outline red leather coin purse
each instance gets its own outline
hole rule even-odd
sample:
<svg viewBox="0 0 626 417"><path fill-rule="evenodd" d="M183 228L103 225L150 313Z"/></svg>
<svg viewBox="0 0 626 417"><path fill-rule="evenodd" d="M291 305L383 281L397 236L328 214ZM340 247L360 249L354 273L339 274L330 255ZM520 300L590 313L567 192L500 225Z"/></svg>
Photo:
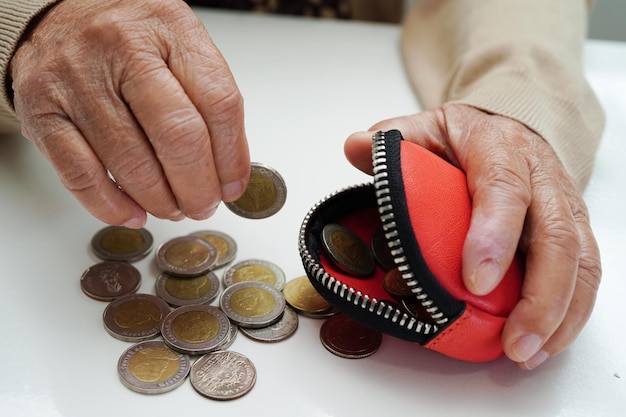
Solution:
<svg viewBox="0 0 626 417"><path fill-rule="evenodd" d="M467 291L462 281L462 248L470 224L471 204L464 173L438 156L416 144L403 140L399 131L378 132L372 139L374 182L343 189L328 196L313 207L306 216L300 229L299 250L308 277L320 294L338 310L365 325L390 335L414 342L450 357L472 362L486 362L502 356L501 334L505 321L519 299L523 272L523 256L517 255L499 286L486 296L476 296ZM324 226L335 223L352 231L367 245L381 232L395 267L410 295L401 300L390 295L383 282L390 269L378 263L368 276L357 276L348 272L331 257L323 243Z"/></svg>

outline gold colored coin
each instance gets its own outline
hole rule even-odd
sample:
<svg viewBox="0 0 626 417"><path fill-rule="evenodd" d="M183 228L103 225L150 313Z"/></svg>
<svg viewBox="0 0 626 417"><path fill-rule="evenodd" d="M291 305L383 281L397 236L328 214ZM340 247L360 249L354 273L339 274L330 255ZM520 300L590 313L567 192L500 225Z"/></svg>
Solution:
<svg viewBox="0 0 626 417"><path fill-rule="evenodd" d="M253 281L246 281L233 284L224 290L220 299L220 306L222 310L233 322L242 327L250 327L255 328L268 326L276 322L284 312L286 303L282 293L272 286L261 282Z"/></svg>
<svg viewBox="0 0 626 417"><path fill-rule="evenodd" d="M228 208L236 214L246 218L257 219L269 217L279 211L286 201L286 186L284 180L276 170L266 165L258 163L252 163L251 168L251 173L248 185L243 195L237 201L225 203Z"/></svg>
<svg viewBox="0 0 626 417"><path fill-rule="evenodd" d="M192 233L191 236L199 237L211 243L217 249L217 259L212 269L216 269L226 265L234 260L237 252L237 246L235 241L232 237L225 233L214 230L205 230Z"/></svg>
<svg viewBox="0 0 626 417"><path fill-rule="evenodd" d="M251 259L242 261L230 266L224 273L222 279L225 289L235 283L252 281L259 282L274 286L280 291L284 288L285 282L285 276L283 271L276 265L267 261L256 259Z"/></svg>
<svg viewBox="0 0 626 417"><path fill-rule="evenodd" d="M287 282L283 291L286 303L299 313L320 313L329 310L331 306L317 291L313 286L307 276L303 276L291 280Z"/></svg>
<svg viewBox="0 0 626 417"><path fill-rule="evenodd" d="M179 339L188 343L202 343L214 337L219 331L219 322L215 316L203 311L188 311L176 317L172 322L172 333Z"/></svg>
<svg viewBox="0 0 626 417"><path fill-rule="evenodd" d="M145 229L131 229L120 226L108 226L97 232L93 237L91 243L91 247L94 254L101 259L105 260L134 262L139 260L148 255L152 248L153 242L152 235Z"/></svg>
<svg viewBox="0 0 626 417"><path fill-rule="evenodd" d="M159 334L162 321L170 311L168 304L156 296L149 294L131 294L117 298L107 305L103 314L103 319L105 328L112 336L125 341L136 342L153 338Z"/></svg>
<svg viewBox="0 0 626 417"><path fill-rule="evenodd" d="M219 280L213 271L197 277L177 277L163 272L157 279L155 286L156 294L161 298L171 305L177 307L185 305L198 304L209 304L217 297L220 287Z"/></svg>
<svg viewBox="0 0 626 417"><path fill-rule="evenodd" d="M122 383L131 390L145 394L161 394L172 390L178 387L184 382L190 371L191 365L189 356L175 352L166 346L164 342L160 340L139 342L127 349L120 357L118 363L118 372Z"/></svg>
<svg viewBox="0 0 626 417"><path fill-rule="evenodd" d="M182 236L168 241L161 245L157 251L156 261L160 269L173 275L189 277L199 276L209 271L214 265L217 259L217 250L213 245L199 237L191 236Z"/></svg>
<svg viewBox="0 0 626 417"><path fill-rule="evenodd" d="M322 234L322 240L323 246L326 252L336 266L345 272L356 277L367 277L373 274L376 266L374 257L369 247L356 233L345 227L339 224L331 223L323 227Z"/></svg>
<svg viewBox="0 0 626 417"><path fill-rule="evenodd" d="M270 293L259 288L249 287L251 288L243 288L232 294L230 306L236 313L246 317L252 318L264 316L272 311L276 304L274 297Z"/></svg>
<svg viewBox="0 0 626 417"><path fill-rule="evenodd" d="M173 310L163 321L161 331L164 341L168 346L176 351L192 355L202 354L216 350L223 344L230 333L231 327L229 319L218 307L207 305L188 305Z"/></svg>

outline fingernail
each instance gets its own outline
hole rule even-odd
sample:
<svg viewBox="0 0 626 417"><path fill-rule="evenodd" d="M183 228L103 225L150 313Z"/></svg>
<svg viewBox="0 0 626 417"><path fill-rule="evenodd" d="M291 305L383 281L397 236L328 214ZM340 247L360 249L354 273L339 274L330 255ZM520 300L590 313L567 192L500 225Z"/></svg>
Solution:
<svg viewBox="0 0 626 417"><path fill-rule="evenodd" d="M520 337L513 343L512 349L517 358L516 357L516 361L521 362L528 364L532 358L540 353L539 350L543 343L541 338L536 335L532 334L528 334ZM548 358L544 358L544 360Z"/></svg>
<svg viewBox="0 0 626 417"><path fill-rule="evenodd" d="M221 190L222 196L223 201L233 201L237 199L244 191L243 187L243 183L240 181L235 181L224 185Z"/></svg>
<svg viewBox="0 0 626 417"><path fill-rule="evenodd" d="M203 212L191 214L187 216L194 220L203 220L207 219L213 215L216 211L218 207L219 206L216 206Z"/></svg>
<svg viewBox="0 0 626 417"><path fill-rule="evenodd" d="M130 219L122 225L125 227L133 229L138 229L143 227L145 223L145 219L143 218L135 217Z"/></svg>
<svg viewBox="0 0 626 417"><path fill-rule="evenodd" d="M550 356L546 351L542 350L541 350L531 357L531 358L524 362L524 366L529 370L531 370L537 367L546 361Z"/></svg>
<svg viewBox="0 0 626 417"><path fill-rule="evenodd" d="M500 279L501 273L501 269L499 263L493 259L486 259L481 262L473 271L470 277L470 290L477 295L484 295L488 293L496 286L496 282Z"/></svg>

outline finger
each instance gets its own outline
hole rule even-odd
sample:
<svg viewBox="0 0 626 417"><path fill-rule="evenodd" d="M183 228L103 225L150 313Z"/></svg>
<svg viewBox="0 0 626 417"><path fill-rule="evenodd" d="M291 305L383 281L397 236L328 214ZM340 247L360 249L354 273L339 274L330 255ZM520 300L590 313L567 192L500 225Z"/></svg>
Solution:
<svg viewBox="0 0 626 417"><path fill-rule="evenodd" d="M590 225L585 209L575 216L578 231L581 238L581 252L574 292L570 303L563 321L537 354L530 357L527 361L517 363L521 369L534 369L549 357L553 357L567 348L576 338L590 317L596 298L602 275L599 250Z"/></svg>
<svg viewBox="0 0 626 417"><path fill-rule="evenodd" d="M58 173L61 182L92 215L104 222L113 225L122 225L133 228L142 228L146 221L146 212L139 206L110 179L104 166L72 123L57 116L52 115L38 118L39 126L45 126L44 130L34 127L26 127L26 131L30 132L29 136ZM39 134L44 131L51 133L46 134Z"/></svg>
<svg viewBox="0 0 626 417"><path fill-rule="evenodd" d="M370 127L367 131L357 132L349 136L344 144L344 153L346 157L355 167L368 174L372 174L371 144L372 136L379 130L385 131L395 129L399 130L405 140L410 141L426 148L452 163L456 164L456 158L447 145L445 133L441 130L443 121L441 113L438 109L409 116L404 116L381 121Z"/></svg>
<svg viewBox="0 0 626 417"><path fill-rule="evenodd" d="M72 117L98 157L113 176L117 184L138 204L146 211L158 218L180 220L182 215L162 168L149 141L124 103L117 97L109 97L105 100L93 99L99 95L95 91L93 95L87 94L81 105L67 110L78 113ZM97 91L111 91L102 84Z"/></svg>
<svg viewBox="0 0 626 417"><path fill-rule="evenodd" d="M216 173L219 179L221 196L224 201L233 201L240 197L246 188L250 173L250 158L244 126L244 112L243 99L225 60L213 43L203 27L199 22L193 30L184 32L189 42L177 43L185 48L174 48L168 60L170 69L208 126Z"/></svg>
<svg viewBox="0 0 626 417"><path fill-rule="evenodd" d="M364 131L354 133L347 138L344 144L344 153L349 162L358 169L371 176L373 170L372 165L372 137L376 132Z"/></svg>
<svg viewBox="0 0 626 417"><path fill-rule="evenodd" d="M535 185L536 192L528 212L528 229L524 233L526 252L526 272L521 294L521 299L510 314L503 331L503 345L506 355L515 362L523 362L536 366L550 355L543 347L545 343L562 323L572 300L580 256L581 247L577 228L567 200L562 197L561 191L556 191L549 185Z"/></svg>
<svg viewBox="0 0 626 417"><path fill-rule="evenodd" d="M206 124L180 85L159 57L153 56L150 62L140 68L138 73L132 75L122 83L121 91L130 108L152 144L156 156L162 167L178 206L186 216L196 219L204 219L210 216L217 206L221 198L219 182L215 169L209 134Z"/></svg>
<svg viewBox="0 0 626 417"><path fill-rule="evenodd" d="M500 138L490 138L484 147L473 148L463 159L462 163L467 174L468 189L472 200L472 212L470 224L463 249L463 279L467 289L477 295L485 295L492 291L499 283L508 269L515 255L531 198L530 184L527 179L529 174L527 165L514 154L501 149L498 145ZM477 137L484 137L485 133L480 131L470 132Z"/></svg>

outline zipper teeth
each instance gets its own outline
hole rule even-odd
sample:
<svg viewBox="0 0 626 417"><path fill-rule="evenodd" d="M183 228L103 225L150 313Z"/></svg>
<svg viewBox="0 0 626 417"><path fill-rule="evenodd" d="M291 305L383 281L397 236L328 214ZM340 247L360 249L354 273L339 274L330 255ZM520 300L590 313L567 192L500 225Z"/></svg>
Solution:
<svg viewBox="0 0 626 417"><path fill-rule="evenodd" d="M313 213L317 210L318 207L331 198L342 191L338 191L328 195L310 209L305 218L300 229L298 241L299 251L306 271L317 281L334 294L344 300L405 328L419 334L429 335L438 332L438 326L421 320L400 310L384 301L369 297L343 283L326 272L322 266L315 260L306 247L306 242L305 237L307 226Z"/></svg>
<svg viewBox="0 0 626 417"><path fill-rule="evenodd" d="M394 261L402 277L409 288L437 325L443 326L448 322L448 318L442 313L434 302L424 290L415 276L410 267L401 242L397 228L397 224L395 220L387 169L387 154L384 139L384 132L378 132L375 137L372 144L374 184L376 190L376 194L380 217L382 221L386 239ZM437 326L434 326L436 331Z"/></svg>

